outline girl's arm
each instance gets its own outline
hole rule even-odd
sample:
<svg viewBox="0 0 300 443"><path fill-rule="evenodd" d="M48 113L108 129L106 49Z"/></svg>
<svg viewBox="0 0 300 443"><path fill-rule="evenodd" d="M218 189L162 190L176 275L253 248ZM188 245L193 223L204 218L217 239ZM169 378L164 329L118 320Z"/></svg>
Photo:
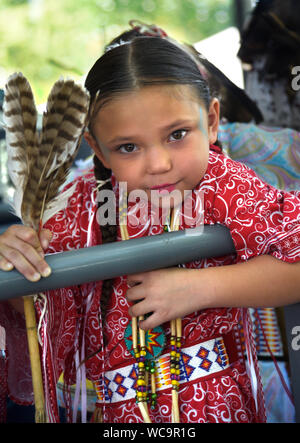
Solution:
<svg viewBox="0 0 300 443"><path fill-rule="evenodd" d="M153 314L139 325L145 329L152 328L167 321L180 317L202 309L220 307L274 307L300 302L300 262L294 264L286 263L268 255L253 258L246 262L227 266L213 267L202 269L192 269L174 268L133 275L128 277L129 285L137 284L127 291L127 299L132 302L140 301L132 306L129 311L132 316L137 316L152 312Z"/></svg>

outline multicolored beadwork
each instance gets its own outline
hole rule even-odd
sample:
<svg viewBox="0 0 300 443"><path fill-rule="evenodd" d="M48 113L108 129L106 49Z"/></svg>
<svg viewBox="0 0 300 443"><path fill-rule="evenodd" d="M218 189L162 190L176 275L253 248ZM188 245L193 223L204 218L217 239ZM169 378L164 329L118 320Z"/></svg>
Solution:
<svg viewBox="0 0 300 443"><path fill-rule="evenodd" d="M172 389L179 391L180 372L180 358L181 342L180 338L175 336L171 336L170 342L171 346L170 357L170 367L171 379Z"/></svg>
<svg viewBox="0 0 300 443"><path fill-rule="evenodd" d="M163 328L160 326L144 332L144 338L145 346L141 347L140 339L139 341L137 337L138 348L133 348L132 326L130 323L126 329L124 338L127 348L135 358L137 363L137 387L136 398L138 402L141 401L149 403L152 409L155 408L157 396L156 391L156 383L155 378L156 368L155 359L161 355L166 343L166 337Z"/></svg>
<svg viewBox="0 0 300 443"><path fill-rule="evenodd" d="M138 348L134 348L134 354L137 361L138 370L137 373L137 381L136 398L137 402L141 401L145 401L147 393L146 391L145 372L145 365L144 358L141 352Z"/></svg>
<svg viewBox="0 0 300 443"><path fill-rule="evenodd" d="M152 422L147 411L147 404L148 402L153 410L156 406L157 399L156 386L156 368L155 359L161 354L165 344L165 335L163 329L160 327L147 331L141 329L137 330L137 318L134 322L126 328L125 335L125 340L127 348L134 356L137 362L136 400L142 412L143 417L146 417L147 422ZM170 374L172 389L172 421L178 423L179 419L178 394L180 379L181 330L181 319L171 320L171 343L170 360ZM173 230L178 230L179 225L175 223L174 218L172 219L172 230L170 224L170 214L169 214L163 229L165 233ZM126 224L122 232L122 239L128 239L128 234ZM142 321L145 317L139 317Z"/></svg>
<svg viewBox="0 0 300 443"><path fill-rule="evenodd" d="M166 338L164 330L160 325L155 328L145 331L145 341L146 353L145 360L148 361L154 360L160 356L166 344ZM125 331L124 338L128 351L136 358L133 348L132 325L133 324L129 323Z"/></svg>

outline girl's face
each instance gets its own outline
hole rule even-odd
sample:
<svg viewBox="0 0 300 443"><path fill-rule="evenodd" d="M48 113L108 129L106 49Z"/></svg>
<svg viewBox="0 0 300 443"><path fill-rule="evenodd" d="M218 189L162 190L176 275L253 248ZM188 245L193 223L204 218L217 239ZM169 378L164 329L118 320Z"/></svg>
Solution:
<svg viewBox="0 0 300 443"><path fill-rule="evenodd" d="M85 135L97 156L107 168L111 169L119 182L127 182L127 191L140 190L146 192L149 201L151 201L151 191L159 195L160 206L164 206L164 198L171 193L181 195L182 201L185 195L183 191L191 191L199 182L204 175L208 166L209 145L216 141L219 121L219 103L215 98L211 103L208 114L203 105L195 98L195 94L191 86L179 85L158 85L144 87L135 91L118 95L103 105L97 114L92 126L94 138L89 134ZM174 193L175 189L181 193Z"/></svg>

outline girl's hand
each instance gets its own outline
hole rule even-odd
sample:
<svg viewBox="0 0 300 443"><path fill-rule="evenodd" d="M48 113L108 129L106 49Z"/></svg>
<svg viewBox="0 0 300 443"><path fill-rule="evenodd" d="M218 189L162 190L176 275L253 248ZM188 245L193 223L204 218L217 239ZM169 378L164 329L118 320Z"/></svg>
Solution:
<svg viewBox="0 0 300 443"><path fill-rule="evenodd" d="M49 230L42 229L39 235L31 228L20 225L11 225L0 237L0 269L4 271L12 270L14 267L30 281L38 281L42 276L45 277L50 276L51 270L44 259L44 252L48 247L52 234Z"/></svg>
<svg viewBox="0 0 300 443"><path fill-rule="evenodd" d="M182 268L171 268L167 269L159 270L149 272L136 274L128 276L128 282L127 299L131 302L136 302L129 310L129 314L134 317L152 313L147 319L138 324L143 329L148 329L153 328L167 321L181 317L191 313L199 309L198 303L200 302L190 295L191 291L190 283L193 270Z"/></svg>

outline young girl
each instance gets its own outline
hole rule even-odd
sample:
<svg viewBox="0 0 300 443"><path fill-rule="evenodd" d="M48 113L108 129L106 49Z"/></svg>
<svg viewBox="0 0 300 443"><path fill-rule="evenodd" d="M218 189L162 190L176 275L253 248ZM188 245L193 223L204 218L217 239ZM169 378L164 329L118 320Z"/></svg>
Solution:
<svg viewBox="0 0 300 443"><path fill-rule="evenodd" d="M263 402L259 380L252 387L241 348L241 339L238 325L245 306L273 306L299 301L300 202L294 194L281 192L262 182L249 168L224 156L216 145L219 117L219 102L211 96L194 58L184 50L161 36L144 36L136 29L113 43L91 69L85 82L91 96L91 117L86 137L95 153L95 173L78 179L76 190L65 209L48 221L39 237L32 230L15 225L0 237L1 269L14 266L29 279L34 280L49 273L42 251L49 253L161 233L176 226L176 219L172 225L172 214L182 212L187 194L193 209L192 223L198 224L198 204L203 203L203 224L223 224L229 228L236 248L236 254L216 259L205 259L174 268L154 271L52 291L47 296L47 310L41 327L42 353L47 413L50 421L59 421L56 397L56 383L62 372L67 386L88 378L93 382L98 395L97 406L104 422L142 422L145 418L157 423L171 422L178 404L180 422L260 422L265 420ZM122 182L126 182L128 194L139 189L146 199L128 199L127 226L103 225L97 214L103 202L99 196L102 189L113 189L117 206ZM160 219L153 224L153 197L160 203ZM140 334L136 333L131 320L141 316L147 316L140 324ZM179 229L191 228L191 220L181 216ZM250 369L256 370L255 357L249 344ZM150 403L147 408L143 392L147 390ZM170 218L165 216L169 200L171 204ZM246 315L244 321L246 336L249 328ZM138 336L141 341L139 347L134 343ZM37 312L41 313L41 306L37 302ZM177 197L168 199L170 193Z"/></svg>

